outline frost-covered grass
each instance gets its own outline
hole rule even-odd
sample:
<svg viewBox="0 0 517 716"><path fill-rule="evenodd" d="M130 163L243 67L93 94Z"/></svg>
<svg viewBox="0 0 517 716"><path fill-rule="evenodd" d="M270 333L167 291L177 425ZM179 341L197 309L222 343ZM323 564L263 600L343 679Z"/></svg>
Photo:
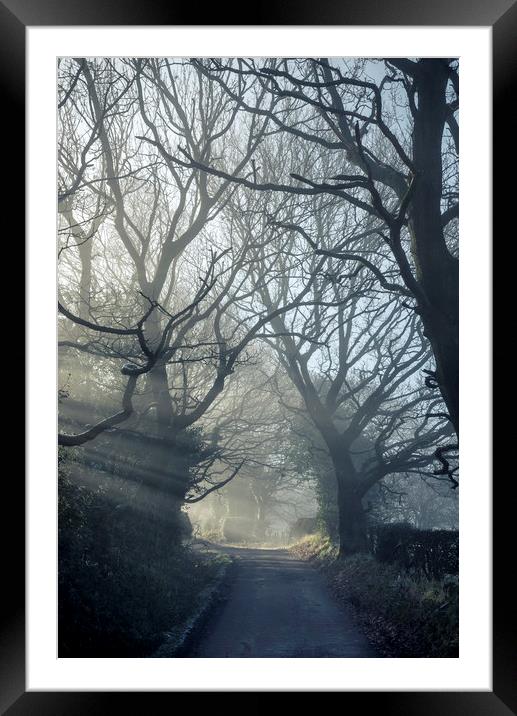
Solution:
<svg viewBox="0 0 517 716"><path fill-rule="evenodd" d="M374 559L371 555L361 554L338 560L336 547L329 538L318 535L313 535L292 546L291 552L300 558L311 561L325 573L331 589L339 600L349 606L368 637L382 655L389 657L458 657L458 585L456 580L447 577L441 580L431 580L415 577L394 565L381 563Z"/></svg>

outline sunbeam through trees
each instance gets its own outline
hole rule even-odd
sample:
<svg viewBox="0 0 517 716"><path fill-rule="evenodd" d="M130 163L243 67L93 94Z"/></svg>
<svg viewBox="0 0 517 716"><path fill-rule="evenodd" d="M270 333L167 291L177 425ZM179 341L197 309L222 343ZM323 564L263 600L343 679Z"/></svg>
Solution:
<svg viewBox="0 0 517 716"><path fill-rule="evenodd" d="M59 543L59 656L457 656L459 432L458 361L458 154L459 64L456 59L266 58L62 58L58 65L58 125ZM299 640L288 634L287 602L296 593L307 619ZM207 611L205 602L224 591L227 605L185 639L185 625ZM305 559L323 567L315 577ZM295 584L305 574L308 594ZM316 594L325 604L310 612Z"/></svg>

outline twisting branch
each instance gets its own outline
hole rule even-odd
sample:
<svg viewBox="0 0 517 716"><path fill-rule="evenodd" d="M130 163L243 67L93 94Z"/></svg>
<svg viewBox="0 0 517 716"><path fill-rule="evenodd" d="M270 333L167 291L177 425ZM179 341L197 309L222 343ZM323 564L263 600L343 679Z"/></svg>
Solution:
<svg viewBox="0 0 517 716"><path fill-rule="evenodd" d="M58 433L58 444L64 446L78 446L90 441L103 432L128 419L133 411L132 399L136 387L137 375L130 375L123 395L122 406L123 409L117 413L99 422L84 432L75 435Z"/></svg>
<svg viewBox="0 0 517 716"><path fill-rule="evenodd" d="M412 294L405 286L390 282L386 279L382 271L366 258L358 254L347 252L335 251L318 248L317 244L303 228L293 223L284 223L272 220L267 223L276 227L294 231L300 234L306 240L317 255L326 256L337 259L354 261L369 269L377 279L382 287L390 291L394 291L408 297L412 297Z"/></svg>
<svg viewBox="0 0 517 716"><path fill-rule="evenodd" d="M189 497L185 498L185 503L189 504L193 504L198 502L204 499L211 493L220 489L229 483L238 473L244 464L246 459L243 459L230 475L229 477L222 481L212 486L201 494L194 497Z"/></svg>
<svg viewBox="0 0 517 716"><path fill-rule="evenodd" d="M63 99L58 103L58 109L60 109L65 105L72 93L78 81L83 68L84 59L79 59L81 60L77 60L79 66L71 82L69 88L65 92Z"/></svg>
<svg viewBox="0 0 517 716"><path fill-rule="evenodd" d="M459 446L457 443L455 443L442 446L437 448L434 454L435 458L441 463L441 467L434 470L433 474L437 476L440 475L446 475L451 482L454 490L458 487L459 483L454 474L457 470L457 466L451 466L450 461L445 456L446 454L457 450Z"/></svg>

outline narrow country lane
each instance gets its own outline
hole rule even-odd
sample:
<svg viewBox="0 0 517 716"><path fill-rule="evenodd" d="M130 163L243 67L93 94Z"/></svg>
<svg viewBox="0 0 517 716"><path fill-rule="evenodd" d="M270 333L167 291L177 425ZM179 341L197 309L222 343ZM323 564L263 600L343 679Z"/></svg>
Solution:
<svg viewBox="0 0 517 716"><path fill-rule="evenodd" d="M284 549L220 548L235 560L234 577L229 587L228 597L221 609L214 616L189 652L189 657L238 657L242 658L265 657L373 657L377 655L345 610L335 602L320 574L307 563L292 556Z"/></svg>

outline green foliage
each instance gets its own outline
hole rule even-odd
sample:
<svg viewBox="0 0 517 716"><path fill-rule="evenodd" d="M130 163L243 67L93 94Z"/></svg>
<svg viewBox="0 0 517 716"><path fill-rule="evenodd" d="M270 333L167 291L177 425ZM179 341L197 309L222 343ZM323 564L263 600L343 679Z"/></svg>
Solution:
<svg viewBox="0 0 517 716"><path fill-rule="evenodd" d="M317 514L319 530L333 538L337 537L338 529L337 488L334 468L326 447L320 434L311 421L293 418L294 424L288 454L289 461L298 470L300 475L304 477L310 482L316 497L318 508Z"/></svg>
<svg viewBox="0 0 517 716"><path fill-rule="evenodd" d="M318 506L318 521L321 531L330 537L336 539L338 535L338 528L339 520L337 502L337 487L335 474L332 468L317 473L314 483L314 487Z"/></svg>
<svg viewBox="0 0 517 716"><path fill-rule="evenodd" d="M59 449L59 657L83 657L148 656L161 642L165 632L187 620L197 607L200 593L215 577L219 568L217 561L191 551L178 542L174 524L165 519L159 520L138 510L129 487L125 496L125 502L114 504L108 485L111 476L99 472L95 488L80 485L72 473L77 471L73 451Z"/></svg>
<svg viewBox="0 0 517 716"><path fill-rule="evenodd" d="M324 571L337 598L351 607L367 636L383 655L389 657L458 657L458 583L456 578L446 577L439 580L412 575L398 565L379 562L374 556L363 554L337 560L337 548L330 539L319 536L312 536L292 548L293 553L302 558L315 561Z"/></svg>

